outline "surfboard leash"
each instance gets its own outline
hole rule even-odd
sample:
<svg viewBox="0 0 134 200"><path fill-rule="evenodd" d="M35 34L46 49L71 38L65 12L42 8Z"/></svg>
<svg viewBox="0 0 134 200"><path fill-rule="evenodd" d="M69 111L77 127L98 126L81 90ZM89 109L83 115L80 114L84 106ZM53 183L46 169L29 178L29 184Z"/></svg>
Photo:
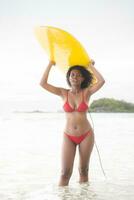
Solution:
<svg viewBox="0 0 134 200"><path fill-rule="evenodd" d="M97 152L99 160L99 161L103 175L104 175L105 179L107 179L107 177L105 171L103 167L101 158L99 150L95 139L95 145ZM94 132L95 129L94 128L94 123L90 112L89 111L90 118L92 122L92 126Z"/></svg>

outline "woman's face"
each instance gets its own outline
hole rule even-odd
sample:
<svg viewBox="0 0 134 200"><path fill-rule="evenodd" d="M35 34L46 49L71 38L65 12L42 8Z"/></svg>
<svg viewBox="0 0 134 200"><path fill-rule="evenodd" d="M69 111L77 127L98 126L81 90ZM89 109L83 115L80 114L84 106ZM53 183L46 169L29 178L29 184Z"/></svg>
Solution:
<svg viewBox="0 0 134 200"><path fill-rule="evenodd" d="M82 81L83 83L84 78L79 70L74 70L76 69L72 70L70 74L69 79L71 86L73 85L74 86L81 86Z"/></svg>

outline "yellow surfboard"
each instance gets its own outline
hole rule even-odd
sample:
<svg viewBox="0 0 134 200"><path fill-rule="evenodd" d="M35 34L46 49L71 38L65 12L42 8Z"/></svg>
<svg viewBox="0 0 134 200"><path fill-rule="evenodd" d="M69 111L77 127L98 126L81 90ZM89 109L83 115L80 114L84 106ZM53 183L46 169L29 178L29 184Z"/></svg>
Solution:
<svg viewBox="0 0 134 200"><path fill-rule="evenodd" d="M48 55L49 59L55 61L57 66L64 72L66 72L70 66L77 65L81 65L87 68L87 67L91 62L91 60L89 56L84 48L77 39L76 39L69 33L61 29L49 26L41 26L35 28L35 33L36 37L40 44L44 49ZM95 76L93 82L94 84L96 81Z"/></svg>

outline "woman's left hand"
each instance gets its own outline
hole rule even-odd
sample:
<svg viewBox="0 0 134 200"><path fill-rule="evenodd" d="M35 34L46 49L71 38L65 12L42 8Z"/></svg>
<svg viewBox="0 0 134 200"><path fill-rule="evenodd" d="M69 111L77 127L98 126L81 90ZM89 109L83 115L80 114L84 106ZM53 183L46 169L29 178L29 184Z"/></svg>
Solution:
<svg viewBox="0 0 134 200"><path fill-rule="evenodd" d="M90 67L94 66L95 64L95 62L92 58L88 65Z"/></svg>
<svg viewBox="0 0 134 200"><path fill-rule="evenodd" d="M95 62L92 58L91 60L91 65L94 66L95 64Z"/></svg>

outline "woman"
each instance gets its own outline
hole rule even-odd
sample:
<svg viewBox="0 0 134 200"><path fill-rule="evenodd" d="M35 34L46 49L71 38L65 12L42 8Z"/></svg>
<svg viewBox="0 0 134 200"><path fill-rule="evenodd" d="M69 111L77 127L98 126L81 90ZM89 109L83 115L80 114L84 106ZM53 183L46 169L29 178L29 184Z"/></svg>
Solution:
<svg viewBox="0 0 134 200"><path fill-rule="evenodd" d="M97 79L97 83L91 86L91 83L93 78L91 73L82 66L74 66L70 67L67 73L67 81L70 87L69 90L64 88L56 87L48 83L48 79L49 73L53 65L55 65L56 62L50 61L44 73L40 83L41 86L48 91L56 95L58 95L62 98L64 103L63 108L66 113L66 123L63 136L62 155L62 166L61 175L59 183L59 186L64 186L68 185L72 173L74 160L76 151L77 144L79 148L79 183L88 182L88 171L90 156L93 148L94 142L94 134L91 126L87 118L88 104L90 98L92 94L99 90L103 85L105 81L101 74L95 69L94 65L94 61L92 59L92 65L91 63L90 68Z"/></svg>

